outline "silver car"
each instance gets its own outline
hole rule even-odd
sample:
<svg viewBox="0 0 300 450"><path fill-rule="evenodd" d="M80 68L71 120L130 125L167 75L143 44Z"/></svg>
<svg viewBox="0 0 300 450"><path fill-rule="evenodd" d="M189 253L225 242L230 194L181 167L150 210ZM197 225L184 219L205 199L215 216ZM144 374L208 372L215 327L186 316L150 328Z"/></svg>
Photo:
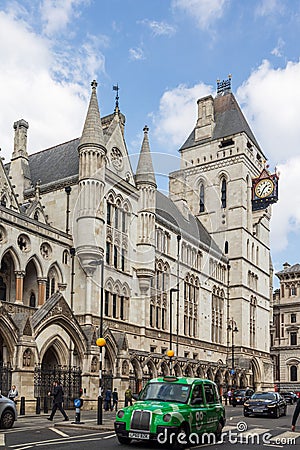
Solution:
<svg viewBox="0 0 300 450"><path fill-rule="evenodd" d="M14 423L17 418L17 412L15 403L11 400L4 396L0 394L0 428L7 429L12 427Z"/></svg>

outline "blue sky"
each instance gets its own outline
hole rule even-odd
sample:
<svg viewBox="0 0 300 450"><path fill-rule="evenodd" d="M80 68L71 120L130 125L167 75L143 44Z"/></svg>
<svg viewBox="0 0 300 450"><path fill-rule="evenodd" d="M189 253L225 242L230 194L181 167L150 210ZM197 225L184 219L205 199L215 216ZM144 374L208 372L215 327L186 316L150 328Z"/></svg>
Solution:
<svg viewBox="0 0 300 450"><path fill-rule="evenodd" d="M120 109L126 116L126 136L129 153L134 156L140 149L143 125L149 125L152 152L172 154L164 175L179 166L178 150L194 126L196 118L196 100L202 96L215 93L217 78L224 79L232 73L232 88L263 150L268 157L271 171L276 166L280 173L280 201L273 209L271 243L273 263L277 272L286 260L292 264L300 261L300 148L300 62L299 58L300 26L300 0L36 0L8 1L0 0L0 104L0 143L3 158L9 159L13 144L13 122L21 118L29 122L28 142L31 153L79 136L82 129L90 91L90 81L96 77L99 83L98 94L102 116L111 113L114 107L113 85L118 83L120 88Z"/></svg>

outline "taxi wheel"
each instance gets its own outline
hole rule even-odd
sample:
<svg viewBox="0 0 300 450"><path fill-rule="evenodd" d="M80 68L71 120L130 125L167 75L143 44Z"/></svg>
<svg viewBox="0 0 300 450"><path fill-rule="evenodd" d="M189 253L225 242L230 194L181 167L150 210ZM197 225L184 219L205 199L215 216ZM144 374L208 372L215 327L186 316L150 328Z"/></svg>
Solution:
<svg viewBox="0 0 300 450"><path fill-rule="evenodd" d="M120 444L129 445L131 443L132 439L130 438L119 436L117 436L117 438Z"/></svg>
<svg viewBox="0 0 300 450"><path fill-rule="evenodd" d="M276 409L275 417L278 418L280 417L280 409L278 406Z"/></svg>
<svg viewBox="0 0 300 450"><path fill-rule="evenodd" d="M219 422L216 430L215 433L216 440L217 442L221 440L222 434L222 432L223 426L221 422Z"/></svg>
<svg viewBox="0 0 300 450"><path fill-rule="evenodd" d="M188 438L189 440L189 435L188 426L184 425L181 425L179 428L177 436L180 434L185 435L185 438L181 438L181 441L186 441L186 444L183 444L176 439L175 443L172 445L172 449L175 450L181 450L188 446L189 443Z"/></svg>

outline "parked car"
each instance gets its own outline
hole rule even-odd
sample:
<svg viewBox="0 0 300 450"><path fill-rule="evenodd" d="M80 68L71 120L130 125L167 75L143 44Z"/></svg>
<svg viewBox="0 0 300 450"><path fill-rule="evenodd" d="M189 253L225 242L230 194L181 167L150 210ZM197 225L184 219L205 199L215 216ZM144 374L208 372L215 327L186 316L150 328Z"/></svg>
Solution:
<svg viewBox="0 0 300 450"><path fill-rule="evenodd" d="M15 402L0 394L0 428L2 428L7 429L12 427L14 423L17 418L17 412Z"/></svg>
<svg viewBox="0 0 300 450"><path fill-rule="evenodd" d="M225 422L225 409L221 402L216 384L210 380L195 378L187 378L172 376L160 377L149 381L139 395L137 400L133 405L121 409L117 412L115 424L116 435L121 444L129 444L133 439L149 441L157 441L161 444L169 444L174 449L184 448L181 436L185 436L184 440L189 444L189 437L192 432L195 444L195 435L200 436L205 432L219 441Z"/></svg>
<svg viewBox="0 0 300 450"><path fill-rule="evenodd" d="M245 401L251 397L254 393L254 390L250 389L240 389L234 391L232 397L232 406L235 407L237 406L235 405L243 405Z"/></svg>
<svg viewBox="0 0 300 450"><path fill-rule="evenodd" d="M297 394L293 393L295 392L280 391L280 395L282 395L286 401L287 403L292 404L296 402L298 398Z"/></svg>
<svg viewBox="0 0 300 450"><path fill-rule="evenodd" d="M251 398L247 400L244 404L244 416L255 415L266 415L278 418L282 415L286 415L287 408L287 404L284 398L277 392L257 392L253 394Z"/></svg>

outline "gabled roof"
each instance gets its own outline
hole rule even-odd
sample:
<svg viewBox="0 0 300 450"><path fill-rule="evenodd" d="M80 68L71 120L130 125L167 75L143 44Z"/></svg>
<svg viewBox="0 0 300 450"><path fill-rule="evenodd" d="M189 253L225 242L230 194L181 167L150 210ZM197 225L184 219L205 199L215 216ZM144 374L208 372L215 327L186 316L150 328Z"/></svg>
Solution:
<svg viewBox="0 0 300 450"><path fill-rule="evenodd" d="M156 197L156 216L158 221L161 218L171 226L171 229L173 225L174 230L179 232L181 236L187 240L191 240L195 242L195 244L201 245L215 252L221 256L222 252L209 233L199 220L190 213L187 221L172 200L157 190Z"/></svg>
<svg viewBox="0 0 300 450"><path fill-rule="evenodd" d="M195 141L195 128L182 146L180 150L183 150L190 147L198 145L202 143L217 140L243 132L246 133L249 138L255 145L259 149L261 149L245 118L232 92L224 95L218 96L214 99L214 115L215 125L212 136L213 137Z"/></svg>

